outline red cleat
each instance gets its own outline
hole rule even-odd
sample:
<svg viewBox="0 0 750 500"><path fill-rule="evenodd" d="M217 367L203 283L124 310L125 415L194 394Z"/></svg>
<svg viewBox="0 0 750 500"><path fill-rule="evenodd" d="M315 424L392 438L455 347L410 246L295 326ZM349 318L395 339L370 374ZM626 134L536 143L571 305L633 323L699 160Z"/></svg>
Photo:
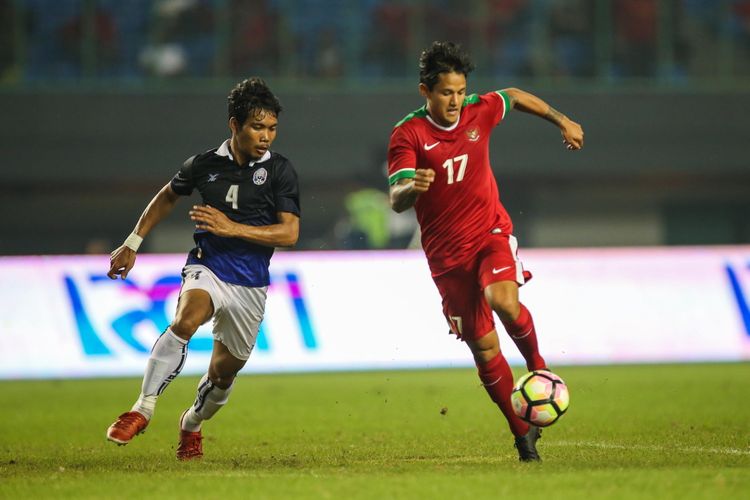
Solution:
<svg viewBox="0 0 750 500"><path fill-rule="evenodd" d="M141 413L133 411L121 414L113 424L107 429L107 439L121 446L129 443L135 436L144 432L149 422Z"/></svg>
<svg viewBox="0 0 750 500"><path fill-rule="evenodd" d="M201 431L195 432L180 430L180 440L176 455L177 459L184 461L201 458L203 456L202 445L202 436Z"/></svg>

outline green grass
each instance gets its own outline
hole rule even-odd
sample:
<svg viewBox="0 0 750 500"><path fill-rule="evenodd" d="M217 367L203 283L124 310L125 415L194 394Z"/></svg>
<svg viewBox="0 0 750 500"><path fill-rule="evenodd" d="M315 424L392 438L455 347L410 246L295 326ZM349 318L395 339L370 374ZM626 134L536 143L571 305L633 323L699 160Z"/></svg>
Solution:
<svg viewBox="0 0 750 500"><path fill-rule="evenodd" d="M698 364L662 366L564 367L556 370L571 388L571 408L561 421L545 431L539 447L544 460L542 464L520 464L503 418L481 388L473 370L381 372L240 376L229 405L204 426L204 460L183 464L174 459L178 415L193 399L197 377L179 377L161 398L149 430L124 448L105 441L104 432L113 419L132 405L141 381L133 379L0 382L4 402L0 432L0 498L164 497L171 498L500 498L504 497L559 498L739 498L750 493L750 433L746 425L750 409L746 388L750 378L750 364Z"/></svg>

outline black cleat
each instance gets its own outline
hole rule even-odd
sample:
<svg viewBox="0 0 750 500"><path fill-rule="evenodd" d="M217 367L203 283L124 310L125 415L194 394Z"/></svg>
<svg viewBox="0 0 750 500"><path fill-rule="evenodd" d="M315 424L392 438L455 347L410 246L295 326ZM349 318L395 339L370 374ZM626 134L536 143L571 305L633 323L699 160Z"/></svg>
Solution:
<svg viewBox="0 0 750 500"><path fill-rule="evenodd" d="M515 438L515 447L517 448L519 455L519 460L524 462L537 461L542 461L536 449L536 441L541 438L541 428L531 425L530 424L528 433L523 436Z"/></svg>

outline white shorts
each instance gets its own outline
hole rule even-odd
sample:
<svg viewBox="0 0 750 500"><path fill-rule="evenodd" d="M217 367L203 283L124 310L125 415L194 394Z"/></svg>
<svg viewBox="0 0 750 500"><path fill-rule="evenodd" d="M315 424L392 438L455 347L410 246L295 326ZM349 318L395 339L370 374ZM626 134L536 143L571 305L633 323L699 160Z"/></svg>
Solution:
<svg viewBox="0 0 750 500"><path fill-rule="evenodd" d="M214 308L212 333L215 339L225 345L231 354L238 359L247 360L253 350L264 313L268 287L249 287L226 283L221 280L209 269L202 265L186 265L182 272L183 279L180 295L189 290L198 289L206 291L210 296Z"/></svg>

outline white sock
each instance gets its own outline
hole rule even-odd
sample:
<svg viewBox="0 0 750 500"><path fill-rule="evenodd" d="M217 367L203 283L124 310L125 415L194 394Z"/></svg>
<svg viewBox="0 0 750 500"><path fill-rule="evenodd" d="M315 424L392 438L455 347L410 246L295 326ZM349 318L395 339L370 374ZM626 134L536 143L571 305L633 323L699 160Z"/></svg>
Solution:
<svg viewBox="0 0 750 500"><path fill-rule="evenodd" d="M195 432L200 430L203 421L209 419L227 402L233 387L233 384L226 389L222 389L214 385L209 379L206 373L199 382L196 399L193 405L184 413L181 423L181 428L186 431Z"/></svg>
<svg viewBox="0 0 750 500"><path fill-rule="evenodd" d="M158 338L153 347L147 364L143 380L141 394L131 410L139 412L150 420L153 415L157 397L165 390L167 386L179 373L184 365L187 354L187 342L176 335L168 327L165 332Z"/></svg>

